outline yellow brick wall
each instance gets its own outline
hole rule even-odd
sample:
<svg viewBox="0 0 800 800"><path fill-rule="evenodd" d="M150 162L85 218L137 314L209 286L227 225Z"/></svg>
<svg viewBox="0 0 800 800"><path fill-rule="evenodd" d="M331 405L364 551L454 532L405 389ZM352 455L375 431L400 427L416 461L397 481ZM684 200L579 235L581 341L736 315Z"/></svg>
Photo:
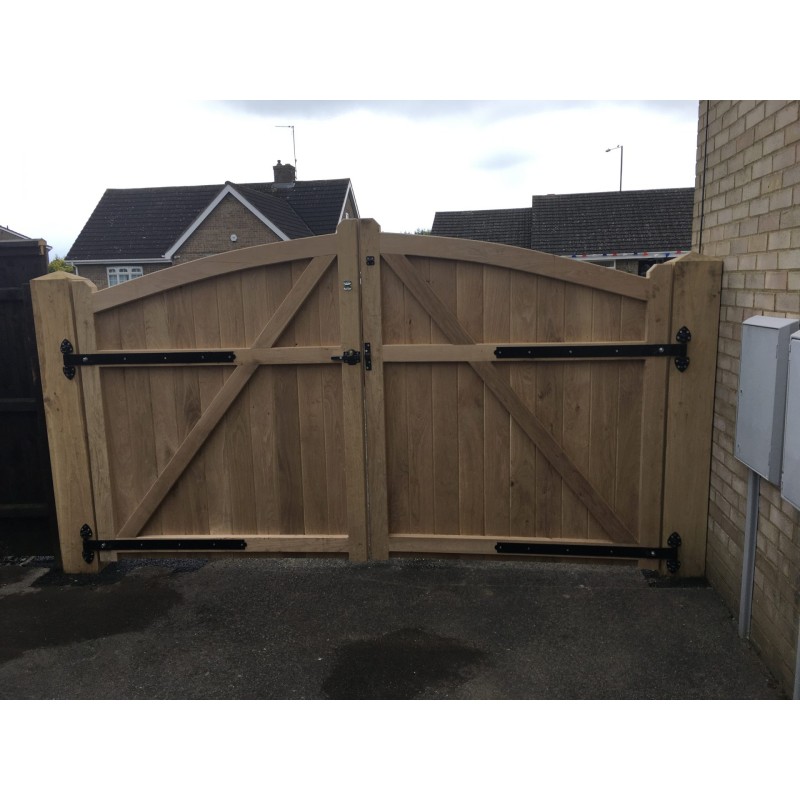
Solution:
<svg viewBox="0 0 800 800"><path fill-rule="evenodd" d="M693 228L693 249L723 259L724 264L713 437L707 561L707 576L734 612L738 614L746 501L747 468L733 456L741 342L741 322L752 315L800 318L800 101L701 101L699 108L696 183ZM792 692L800 602L800 512L781 499L779 489L762 480L761 488L751 640L788 695Z"/></svg>

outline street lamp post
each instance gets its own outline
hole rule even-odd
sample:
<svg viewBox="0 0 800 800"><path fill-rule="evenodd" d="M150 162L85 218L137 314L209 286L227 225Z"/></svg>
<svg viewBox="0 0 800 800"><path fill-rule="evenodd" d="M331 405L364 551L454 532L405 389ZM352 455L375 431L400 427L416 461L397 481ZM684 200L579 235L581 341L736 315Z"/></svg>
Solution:
<svg viewBox="0 0 800 800"><path fill-rule="evenodd" d="M623 151L624 149L622 145L618 145L612 148L608 148L605 152L610 152L617 149L620 149L620 176L619 191L622 192L622 181L623 159Z"/></svg>

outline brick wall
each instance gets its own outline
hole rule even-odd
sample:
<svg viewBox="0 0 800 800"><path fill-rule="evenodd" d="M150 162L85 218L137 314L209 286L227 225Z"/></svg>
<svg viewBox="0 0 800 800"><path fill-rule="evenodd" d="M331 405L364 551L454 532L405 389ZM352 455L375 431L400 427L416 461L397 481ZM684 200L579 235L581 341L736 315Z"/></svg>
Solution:
<svg viewBox="0 0 800 800"><path fill-rule="evenodd" d="M234 197L226 196L174 256L173 263L179 263L235 249L279 241L282 241L275 233L258 219ZM233 233L237 236L236 242L232 242L230 238Z"/></svg>
<svg viewBox="0 0 800 800"><path fill-rule="evenodd" d="M742 320L754 315L800 318L800 101L702 101L699 108L696 184L693 226L693 249L723 259L724 265L713 435L707 562L707 577L734 612L738 613L746 503L747 468L733 457L734 446ZM800 595L800 512L781 499L779 489L762 480L761 488L751 640L788 695L793 687Z"/></svg>

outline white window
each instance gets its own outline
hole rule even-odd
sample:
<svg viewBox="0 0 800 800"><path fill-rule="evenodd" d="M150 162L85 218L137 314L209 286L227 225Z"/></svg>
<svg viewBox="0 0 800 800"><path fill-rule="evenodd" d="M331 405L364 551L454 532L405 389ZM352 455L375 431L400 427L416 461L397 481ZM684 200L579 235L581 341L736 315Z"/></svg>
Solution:
<svg viewBox="0 0 800 800"><path fill-rule="evenodd" d="M122 267L111 267L107 268L108 287L110 287L142 276L143 272L142 267L132 266L124 266Z"/></svg>

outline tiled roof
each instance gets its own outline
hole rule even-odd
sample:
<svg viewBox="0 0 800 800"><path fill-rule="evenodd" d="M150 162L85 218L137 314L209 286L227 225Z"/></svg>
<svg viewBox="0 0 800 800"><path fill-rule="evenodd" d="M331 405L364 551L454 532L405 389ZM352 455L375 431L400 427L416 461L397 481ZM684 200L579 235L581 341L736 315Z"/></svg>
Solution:
<svg viewBox="0 0 800 800"><path fill-rule="evenodd" d="M171 248L223 189L225 185L207 185L132 189L107 189L67 255L67 260L138 259L160 258ZM350 183L349 179L315 181L298 181L291 185L264 183L230 185L291 238L298 238L318 234L335 232Z"/></svg>
<svg viewBox="0 0 800 800"><path fill-rule="evenodd" d="M435 213L432 235L464 238L514 245L559 255L644 252L654 250L690 250L694 188L671 189L533 196L531 208Z"/></svg>
<svg viewBox="0 0 800 800"><path fill-rule="evenodd" d="M533 197L530 248L561 255L581 253L641 252L645 250L690 250L694 188L673 189L647 190L559 195L542 195Z"/></svg>
<svg viewBox="0 0 800 800"><path fill-rule="evenodd" d="M524 247L530 247L531 227L531 208L516 208L476 211L436 212L431 232L433 235L456 238L465 238Z"/></svg>
<svg viewBox="0 0 800 800"><path fill-rule="evenodd" d="M253 189L246 185L228 184L236 190L260 212L271 221L285 234L291 239L305 237L314 235L308 225L301 219L290 205L284 200L266 192Z"/></svg>
<svg viewBox="0 0 800 800"><path fill-rule="evenodd" d="M242 184L243 186L263 192L272 192L278 197L285 200L316 236L335 233L340 217L350 183L349 179L331 179L333 180L297 181L289 188L282 188L282 184Z"/></svg>

